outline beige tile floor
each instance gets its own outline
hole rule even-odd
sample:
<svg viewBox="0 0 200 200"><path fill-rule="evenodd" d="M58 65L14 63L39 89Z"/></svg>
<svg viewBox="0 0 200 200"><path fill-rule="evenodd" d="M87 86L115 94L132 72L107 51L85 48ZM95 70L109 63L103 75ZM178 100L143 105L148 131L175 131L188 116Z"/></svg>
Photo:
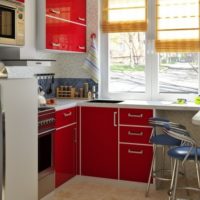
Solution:
<svg viewBox="0 0 200 200"><path fill-rule="evenodd" d="M77 176L72 179L58 188L56 190L45 197L41 200L167 200L168 198L167 193L167 189L162 189L156 190L151 186L150 194L148 198L145 197L145 192L146 184L141 184L123 181L115 181L108 179L104 179L89 177L81 176ZM184 199L196 200L200 200L200 193L192 193L191 197L184 197Z"/></svg>

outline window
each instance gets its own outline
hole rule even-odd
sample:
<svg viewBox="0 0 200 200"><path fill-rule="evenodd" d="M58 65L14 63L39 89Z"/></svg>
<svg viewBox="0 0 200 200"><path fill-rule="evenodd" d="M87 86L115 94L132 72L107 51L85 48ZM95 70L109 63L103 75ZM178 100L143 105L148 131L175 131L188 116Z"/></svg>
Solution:
<svg viewBox="0 0 200 200"><path fill-rule="evenodd" d="M109 36L109 92L145 92L145 37L145 33L135 32L131 32L127 33L110 33Z"/></svg>
<svg viewBox="0 0 200 200"><path fill-rule="evenodd" d="M142 29L136 29L131 31L127 29L113 28L120 19L120 15L109 17L109 11L119 9L119 4L115 7L110 6L113 2L122 1L118 0L105 0L111 4L107 4L107 24L102 23L102 28L103 32L101 36L102 51L101 52L103 64L101 65L102 69L101 76L102 89L101 91L102 97L107 98L136 99L151 99L174 100L178 98L189 98L193 99L199 93L200 83L199 77L200 33L200 0L153 0L148 6L147 1L137 0L131 2L138 2L133 6L138 12L143 5L143 19L137 20L137 15L133 21L137 24L142 21L149 25ZM104 25L108 25L112 23L112 28L103 29Z"/></svg>

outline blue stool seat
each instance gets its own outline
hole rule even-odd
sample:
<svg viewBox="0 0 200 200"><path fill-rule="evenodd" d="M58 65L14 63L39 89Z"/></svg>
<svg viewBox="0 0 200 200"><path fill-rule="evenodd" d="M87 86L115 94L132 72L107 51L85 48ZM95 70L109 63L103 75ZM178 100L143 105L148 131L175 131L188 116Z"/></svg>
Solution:
<svg viewBox="0 0 200 200"><path fill-rule="evenodd" d="M181 147L176 147L172 149L171 148L168 152L168 155L176 159L180 160L184 160L185 156L189 153L190 149L191 151L188 157L187 156L187 160L195 160L195 155L197 152L197 157L199 161L200 159L200 148L196 148L189 146L179 146ZM191 149L192 147L192 151Z"/></svg>
<svg viewBox="0 0 200 200"><path fill-rule="evenodd" d="M152 139L151 137L150 142L153 144L160 145L175 146L179 146L181 143L181 141L177 139L171 137L167 135L162 134L160 135L152 136Z"/></svg>

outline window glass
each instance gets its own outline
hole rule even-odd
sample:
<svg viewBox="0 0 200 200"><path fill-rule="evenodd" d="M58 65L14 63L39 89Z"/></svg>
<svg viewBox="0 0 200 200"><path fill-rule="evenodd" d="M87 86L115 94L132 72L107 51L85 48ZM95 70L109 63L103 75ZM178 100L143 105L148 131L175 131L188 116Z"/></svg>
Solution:
<svg viewBox="0 0 200 200"><path fill-rule="evenodd" d="M144 93L145 91L145 37L145 33L137 32L131 32L127 33L110 33L109 36L109 92L140 92Z"/></svg>
<svg viewBox="0 0 200 200"><path fill-rule="evenodd" d="M198 71L199 73L198 64L198 54L196 53L161 53L159 57L159 89L160 93L198 93Z"/></svg>

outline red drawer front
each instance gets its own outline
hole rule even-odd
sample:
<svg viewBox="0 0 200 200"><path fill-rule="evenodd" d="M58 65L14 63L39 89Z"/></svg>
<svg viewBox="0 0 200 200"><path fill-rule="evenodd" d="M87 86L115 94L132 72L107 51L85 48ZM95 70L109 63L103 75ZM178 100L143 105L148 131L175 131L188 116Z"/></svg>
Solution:
<svg viewBox="0 0 200 200"><path fill-rule="evenodd" d="M120 140L121 142L134 143L142 143L146 144L147 143L148 145L150 137L152 132L152 128L142 127L120 127Z"/></svg>
<svg viewBox="0 0 200 200"><path fill-rule="evenodd" d="M148 182L148 178L149 176L152 159L152 151L153 151L152 147L148 146L130 145L126 145L122 144L121 146L120 144L120 178L121 180L125 180L141 182Z"/></svg>
<svg viewBox="0 0 200 200"><path fill-rule="evenodd" d="M76 107L72 108L59 111L56 112L56 128L58 128L72 123L76 122Z"/></svg>
<svg viewBox="0 0 200 200"><path fill-rule="evenodd" d="M152 118L153 114L153 110L149 109L120 109L120 124L124 124L137 125L149 125L148 121L151 116Z"/></svg>

